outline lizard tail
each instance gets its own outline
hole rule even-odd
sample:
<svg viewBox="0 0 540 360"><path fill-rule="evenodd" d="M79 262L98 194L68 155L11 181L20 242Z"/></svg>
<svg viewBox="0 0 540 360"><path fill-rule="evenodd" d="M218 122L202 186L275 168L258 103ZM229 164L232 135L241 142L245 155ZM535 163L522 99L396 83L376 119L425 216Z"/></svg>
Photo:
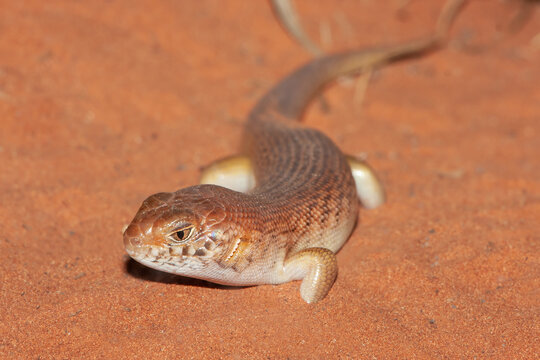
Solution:
<svg viewBox="0 0 540 360"><path fill-rule="evenodd" d="M441 12L434 33L426 38L415 40L402 44L391 46L353 51L325 56L314 60L294 71L266 94L257 104L252 111L248 121L255 121L262 120L267 112L277 113L292 120L300 118L310 100L326 85L340 76L363 72L374 67L404 59L423 55L436 50L444 45L451 26L456 17L466 0L447 0Z"/></svg>

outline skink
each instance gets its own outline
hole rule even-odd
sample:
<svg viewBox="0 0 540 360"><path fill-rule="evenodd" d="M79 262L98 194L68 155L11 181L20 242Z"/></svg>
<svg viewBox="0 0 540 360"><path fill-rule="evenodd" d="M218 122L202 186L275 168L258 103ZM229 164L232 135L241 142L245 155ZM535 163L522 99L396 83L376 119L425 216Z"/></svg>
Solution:
<svg viewBox="0 0 540 360"><path fill-rule="evenodd" d="M433 36L401 45L326 56L315 60L293 72L263 96L250 113L245 128L246 154L220 161L209 167L203 175L202 184L169 193L158 193L147 198L124 233L125 249L133 259L154 269L228 285L277 284L301 279L300 294L307 303L314 303L325 297L336 279L338 268L335 254L348 238L357 220L359 201L374 208L384 201L384 193L375 175L365 164L346 157L330 139L319 131L301 126L297 121L310 101L323 86L340 76L360 72L385 63L423 54L438 47L463 1L451 0L441 13L438 29Z"/></svg>

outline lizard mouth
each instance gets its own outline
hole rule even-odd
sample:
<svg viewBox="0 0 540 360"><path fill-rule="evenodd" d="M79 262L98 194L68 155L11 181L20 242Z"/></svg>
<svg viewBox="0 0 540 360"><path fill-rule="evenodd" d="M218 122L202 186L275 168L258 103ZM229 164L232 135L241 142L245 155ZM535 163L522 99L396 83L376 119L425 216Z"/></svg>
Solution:
<svg viewBox="0 0 540 360"><path fill-rule="evenodd" d="M169 258L173 257L177 258L198 257L211 257L215 252L217 245L211 240L206 240L205 243L201 246L196 247L191 244L175 245L158 245L142 244L132 239L125 240L124 244L127 252L133 259L149 259L158 260L164 258Z"/></svg>
<svg viewBox="0 0 540 360"><path fill-rule="evenodd" d="M144 245L137 248L132 248L126 247L127 254L136 261L146 266L157 270L180 275L184 275L188 272L200 272L213 261L212 258L214 252L202 247L196 248L190 245L182 246L176 246L166 247L154 245Z"/></svg>

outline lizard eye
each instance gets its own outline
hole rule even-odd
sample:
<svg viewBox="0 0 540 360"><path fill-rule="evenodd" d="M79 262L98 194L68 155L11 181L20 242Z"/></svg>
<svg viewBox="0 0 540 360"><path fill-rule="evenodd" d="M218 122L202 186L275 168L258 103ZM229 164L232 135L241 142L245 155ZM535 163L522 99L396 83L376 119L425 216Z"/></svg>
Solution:
<svg viewBox="0 0 540 360"><path fill-rule="evenodd" d="M182 243L188 240L192 234L194 226L190 225L176 230L167 236L168 239L177 244Z"/></svg>

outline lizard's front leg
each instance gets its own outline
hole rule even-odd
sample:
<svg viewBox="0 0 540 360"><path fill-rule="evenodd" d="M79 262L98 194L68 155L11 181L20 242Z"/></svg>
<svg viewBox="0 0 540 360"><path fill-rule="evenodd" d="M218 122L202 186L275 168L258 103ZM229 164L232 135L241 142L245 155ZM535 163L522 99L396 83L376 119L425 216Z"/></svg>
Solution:
<svg viewBox="0 0 540 360"><path fill-rule="evenodd" d="M284 273L294 279L302 279L300 290L302 299L308 303L314 303L322 299L326 296L333 284L337 276L338 270L336 255L331 251L324 248L315 247L302 250L288 257L284 263Z"/></svg>

